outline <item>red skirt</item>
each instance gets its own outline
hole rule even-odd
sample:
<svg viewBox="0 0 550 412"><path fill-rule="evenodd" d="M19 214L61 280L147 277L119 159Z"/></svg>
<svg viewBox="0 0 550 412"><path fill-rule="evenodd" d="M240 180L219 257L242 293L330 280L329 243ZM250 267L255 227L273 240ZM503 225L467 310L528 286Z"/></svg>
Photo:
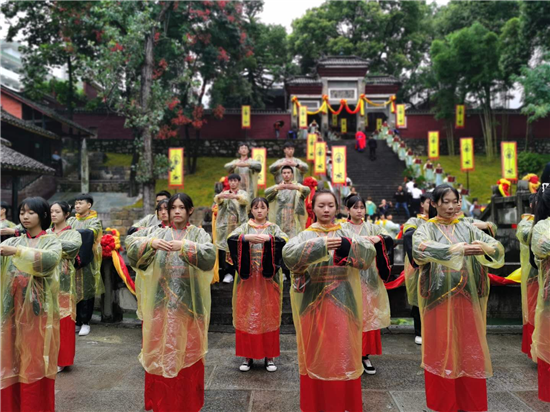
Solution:
<svg viewBox="0 0 550 412"><path fill-rule="evenodd" d="M541 359L539 358L537 359L538 379L538 395L540 400L546 402L550 402L550 365Z"/></svg>
<svg viewBox="0 0 550 412"><path fill-rule="evenodd" d="M473 412L478 411L487 411L487 394L486 379L478 379L467 377L463 377L455 379L446 379L425 371L425 386L427 406L431 409L440 412L456 412L460 410Z"/></svg>
<svg viewBox="0 0 550 412"><path fill-rule="evenodd" d="M62 367L74 365L75 349L75 323L70 316L66 316L60 320L60 343L58 359L58 366Z"/></svg>
<svg viewBox="0 0 550 412"><path fill-rule="evenodd" d="M236 330L236 356L255 359L274 358L280 356L279 328L276 331L268 332L261 334L250 334L242 331Z"/></svg>
<svg viewBox="0 0 550 412"><path fill-rule="evenodd" d="M362 356L364 357L368 355L382 355L381 330L373 330L375 331L362 332Z"/></svg>
<svg viewBox="0 0 550 412"><path fill-rule="evenodd" d="M523 325L522 342L522 344L521 351L526 354L530 358L532 357L531 354L532 335L534 330L534 326L532 324L528 323Z"/></svg>
<svg viewBox="0 0 550 412"><path fill-rule="evenodd" d="M319 380L311 378L307 375L300 375L300 408L302 412L362 412L362 404L361 378L343 381L331 381Z"/></svg>
<svg viewBox="0 0 550 412"><path fill-rule="evenodd" d="M152 410L155 412L199 412L204 405L204 361L201 359L190 367L182 369L176 378L166 378L162 376L153 374L145 373L145 389L144 393L145 403L145 410Z"/></svg>
<svg viewBox="0 0 550 412"><path fill-rule="evenodd" d="M1 390L0 395L1 400L0 407L0 412L55 412L55 379L44 378L31 384L20 383L16 383L8 387Z"/></svg>

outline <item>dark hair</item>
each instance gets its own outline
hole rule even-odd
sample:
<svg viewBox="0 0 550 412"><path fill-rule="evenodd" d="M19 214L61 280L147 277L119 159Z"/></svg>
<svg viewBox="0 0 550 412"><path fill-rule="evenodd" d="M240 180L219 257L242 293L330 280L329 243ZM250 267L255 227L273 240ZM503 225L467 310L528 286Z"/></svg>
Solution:
<svg viewBox="0 0 550 412"><path fill-rule="evenodd" d="M10 207L7 202L3 201L0 201L0 208L5 209L9 209Z"/></svg>
<svg viewBox="0 0 550 412"><path fill-rule="evenodd" d="M433 198L432 200L436 205L443 198L445 194L451 191L454 193L457 198L457 200L460 200L460 197L458 191L452 186L448 184L442 184L438 186L437 186L432 193Z"/></svg>
<svg viewBox="0 0 550 412"><path fill-rule="evenodd" d="M85 193L78 195L75 199L75 201L85 201L89 203L93 206L94 200L92 196L88 194L83 194Z"/></svg>
<svg viewBox="0 0 550 412"><path fill-rule="evenodd" d="M238 149L239 149L243 146L247 147L250 151L250 147L247 143L243 142L240 142L238 145Z"/></svg>
<svg viewBox="0 0 550 412"><path fill-rule="evenodd" d="M545 189L547 190L542 191L542 185L535 199L535 215L534 224L538 223L539 221L547 219L550 215L550 189Z"/></svg>
<svg viewBox="0 0 550 412"><path fill-rule="evenodd" d="M291 171L294 175L294 170L291 166L287 165L283 166L281 169L281 174L283 170L287 169L291 170Z"/></svg>
<svg viewBox="0 0 550 412"><path fill-rule="evenodd" d="M349 196L346 200L346 206L349 210L350 209L356 204L360 202L362 202L365 207L366 205L366 203L362 197L357 195L351 195L353 196Z"/></svg>
<svg viewBox="0 0 550 412"><path fill-rule="evenodd" d="M186 194L182 192L181 193L177 193L175 194L169 199L167 208L170 216L170 212L176 200L178 200L178 199L182 202L185 209L189 215L190 217L191 215L191 211L194 207L193 202L189 195Z"/></svg>
<svg viewBox="0 0 550 412"><path fill-rule="evenodd" d="M427 192L425 193L423 193L420 198L420 202L423 203L427 200L430 200L430 202L433 198L431 194L432 193Z"/></svg>
<svg viewBox="0 0 550 412"><path fill-rule="evenodd" d="M65 217L69 214L70 214L71 208L71 207L66 201L56 201L50 204L50 210L52 206L58 204L61 209Z"/></svg>
<svg viewBox="0 0 550 412"><path fill-rule="evenodd" d="M233 173L228 176L228 180L236 180L241 181L241 176L238 174Z"/></svg>
<svg viewBox="0 0 550 412"><path fill-rule="evenodd" d="M46 200L41 197L31 197L23 200L18 209L18 215L21 215L21 210L25 208L25 205L29 209L35 212L39 216L40 224L42 230L48 229L51 225L51 218L50 207Z"/></svg>
<svg viewBox="0 0 550 412"><path fill-rule="evenodd" d="M312 208L314 208L316 201L319 196L324 194L328 194L332 195L336 204L338 205L338 200L335 194L331 191L326 189L321 189L323 190L317 190L312 199Z"/></svg>
<svg viewBox="0 0 550 412"><path fill-rule="evenodd" d="M249 218L253 218L252 211L255 205L262 203L264 203L265 204L267 209L269 210L269 203L266 198L262 197L257 197L253 199L250 206L250 210L249 215L248 213Z"/></svg>
<svg viewBox="0 0 550 412"><path fill-rule="evenodd" d="M286 148L295 148L295 144L292 142L286 142L283 147L283 149Z"/></svg>
<svg viewBox="0 0 550 412"><path fill-rule="evenodd" d="M164 199L160 201L159 202L155 209L157 213L161 210L161 206L164 205L166 205L168 209L168 207L169 199Z"/></svg>
<svg viewBox="0 0 550 412"><path fill-rule="evenodd" d="M163 190L156 193L155 198L160 196L164 196L169 199L172 195L167 191L165 190Z"/></svg>

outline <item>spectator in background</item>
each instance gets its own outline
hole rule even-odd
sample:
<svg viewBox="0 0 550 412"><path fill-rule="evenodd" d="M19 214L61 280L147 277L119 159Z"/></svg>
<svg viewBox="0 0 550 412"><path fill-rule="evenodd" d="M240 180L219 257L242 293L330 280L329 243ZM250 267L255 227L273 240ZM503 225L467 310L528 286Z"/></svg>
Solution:
<svg viewBox="0 0 550 412"><path fill-rule="evenodd" d="M368 196L370 197L367 197L366 208L366 213L371 219L376 213L376 206L374 202L372 201L372 197Z"/></svg>
<svg viewBox="0 0 550 412"><path fill-rule="evenodd" d="M367 140L366 136L364 132L360 130L358 130L355 136L356 141L355 148L360 153L364 151L366 147L366 140Z"/></svg>
<svg viewBox="0 0 550 412"><path fill-rule="evenodd" d="M416 183L414 183L411 193L412 200L411 201L413 216L415 216L420 213L421 197L423 193L423 191L419 188L418 187Z"/></svg>
<svg viewBox="0 0 550 412"><path fill-rule="evenodd" d="M394 196L396 204L395 207L396 212L401 207L404 209L406 214L407 218L410 218L410 214L409 210L407 206L407 195L403 190L403 189L402 185L398 186L397 190Z"/></svg>
<svg viewBox="0 0 550 412"><path fill-rule="evenodd" d="M62 159L57 150L53 152L52 157L52 164L54 167L57 176L62 176L63 174Z"/></svg>
<svg viewBox="0 0 550 412"><path fill-rule="evenodd" d="M410 194L412 194L412 191L414 187L415 183L415 179L414 178L409 181L407 181L405 185L406 189L406 191Z"/></svg>
<svg viewBox="0 0 550 412"><path fill-rule="evenodd" d="M288 131L287 138L290 139L297 139L297 135L296 126L294 126Z"/></svg>
<svg viewBox="0 0 550 412"><path fill-rule="evenodd" d="M388 204L386 200L387 199L382 199L382 200L379 206L378 207L380 216L385 216L389 211L390 206L391 208L391 204Z"/></svg>
<svg viewBox="0 0 550 412"><path fill-rule="evenodd" d="M377 142L375 138L374 140L374 136L368 140L367 144L369 148L369 156L371 161L372 161L376 160L376 156Z"/></svg>
<svg viewBox="0 0 550 412"><path fill-rule="evenodd" d="M471 216L478 219L481 214L481 209L478 200L478 198L473 198L473 201L470 207L469 211Z"/></svg>

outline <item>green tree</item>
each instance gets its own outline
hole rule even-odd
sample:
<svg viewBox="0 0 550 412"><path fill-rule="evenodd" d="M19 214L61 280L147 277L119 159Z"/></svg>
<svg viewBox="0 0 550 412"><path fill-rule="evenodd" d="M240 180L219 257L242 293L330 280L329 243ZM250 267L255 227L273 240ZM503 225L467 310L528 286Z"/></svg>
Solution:
<svg viewBox="0 0 550 412"><path fill-rule="evenodd" d="M523 99L524 105L522 109L523 113L529 116L527 120L531 123L539 119L547 117L550 113L550 54L548 51L544 56L541 63L533 67L524 66L521 70L521 74L513 78L523 86Z"/></svg>

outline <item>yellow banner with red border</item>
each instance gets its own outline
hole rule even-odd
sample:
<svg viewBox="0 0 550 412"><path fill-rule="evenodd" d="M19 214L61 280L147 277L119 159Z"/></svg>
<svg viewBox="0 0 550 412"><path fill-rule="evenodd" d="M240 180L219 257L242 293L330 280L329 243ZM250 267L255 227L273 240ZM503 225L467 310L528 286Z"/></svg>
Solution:
<svg viewBox="0 0 550 412"><path fill-rule="evenodd" d="M307 129L308 126L307 121L307 114L308 116L307 110L307 106L300 106L299 109L299 128L302 129Z"/></svg>
<svg viewBox="0 0 550 412"><path fill-rule="evenodd" d="M314 173L318 175L326 175L326 155L327 147L326 142L315 142L315 152L314 169Z"/></svg>
<svg viewBox="0 0 550 412"><path fill-rule="evenodd" d="M347 177L347 146L332 146L331 150L332 154L332 183L335 185L345 185Z"/></svg>
<svg viewBox="0 0 550 412"><path fill-rule="evenodd" d="M308 134L307 139L307 161L315 162L315 144L317 141L317 134Z"/></svg>
<svg viewBox="0 0 550 412"><path fill-rule="evenodd" d="M252 159L256 160L262 164L262 170L258 173L258 177L257 186L260 187L265 188L267 183L266 179L267 161L267 152L266 148L252 148Z"/></svg>
<svg viewBox="0 0 550 412"><path fill-rule="evenodd" d="M455 110L455 128L458 129L463 129L465 126L465 105L456 105Z"/></svg>
<svg viewBox="0 0 550 412"><path fill-rule="evenodd" d="M402 128L406 127L405 110L405 105L403 104L398 104L396 107L397 112L396 117L396 125L398 128Z"/></svg>
<svg viewBox="0 0 550 412"><path fill-rule="evenodd" d="M168 175L168 188L184 189L184 148L169 148L168 158L170 165L170 169Z"/></svg>
<svg viewBox="0 0 550 412"><path fill-rule="evenodd" d="M460 141L461 166L461 172L468 172L473 171L475 167L474 158L474 143L473 138L461 138Z"/></svg>
<svg viewBox="0 0 550 412"><path fill-rule="evenodd" d="M341 120L341 132L343 133L347 133L347 119L343 118Z"/></svg>
<svg viewBox="0 0 550 412"><path fill-rule="evenodd" d="M518 180L517 155L517 142L501 142L501 155L502 173L502 177L507 180L516 181Z"/></svg>
<svg viewBox="0 0 550 412"><path fill-rule="evenodd" d="M439 131L429 131L428 134L428 157L431 159L438 159L439 157Z"/></svg>
<svg viewBox="0 0 550 412"><path fill-rule="evenodd" d="M381 118L377 118L376 121L376 131L380 131L382 127L383 123L383 119Z"/></svg>
<svg viewBox="0 0 550 412"><path fill-rule="evenodd" d="M251 127L251 106L247 105L243 105L241 109L241 128L244 129L250 129Z"/></svg>

